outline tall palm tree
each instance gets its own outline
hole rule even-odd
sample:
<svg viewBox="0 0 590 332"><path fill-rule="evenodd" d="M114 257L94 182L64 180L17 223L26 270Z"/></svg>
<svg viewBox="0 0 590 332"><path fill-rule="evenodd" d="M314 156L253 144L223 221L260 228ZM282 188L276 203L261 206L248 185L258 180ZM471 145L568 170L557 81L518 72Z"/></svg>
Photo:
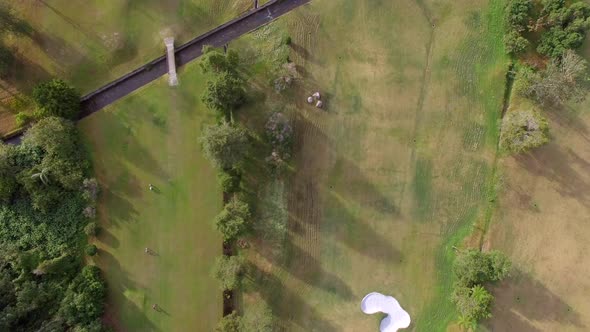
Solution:
<svg viewBox="0 0 590 332"><path fill-rule="evenodd" d="M41 171L32 175L31 178L36 179L40 179L43 184L47 185L49 182L49 176L48 178L49 169L47 168L43 168Z"/></svg>

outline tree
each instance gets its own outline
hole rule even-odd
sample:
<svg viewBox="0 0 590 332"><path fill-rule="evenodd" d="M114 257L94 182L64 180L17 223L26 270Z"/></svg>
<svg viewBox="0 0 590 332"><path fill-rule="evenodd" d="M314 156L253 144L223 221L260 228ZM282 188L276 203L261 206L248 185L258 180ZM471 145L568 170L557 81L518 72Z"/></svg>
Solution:
<svg viewBox="0 0 590 332"><path fill-rule="evenodd" d="M242 323L243 327L242 332L271 332L275 331L276 327L275 319L271 310L266 303L258 303L249 306L244 315L242 319Z"/></svg>
<svg viewBox="0 0 590 332"><path fill-rule="evenodd" d="M18 188L18 184L16 178L17 169L14 165L13 161L15 149L17 149L13 146L5 145L4 143L0 143L0 203L9 203L14 195Z"/></svg>
<svg viewBox="0 0 590 332"><path fill-rule="evenodd" d="M223 170L228 170L233 168L240 163L248 151L249 143L247 132L241 127L236 125L232 125L226 122L223 122L219 124L206 127L200 140L204 151L204 155L217 167Z"/></svg>
<svg viewBox="0 0 590 332"><path fill-rule="evenodd" d="M456 305L462 319L472 324L477 321L491 317L490 307L494 297L481 285L476 285L472 287L456 287L452 296L452 302Z"/></svg>
<svg viewBox="0 0 590 332"><path fill-rule="evenodd" d="M461 285L467 287L472 287L473 285L480 284L491 281L497 281L501 280L508 275L510 268L510 263L507 257L499 251L491 251L486 253L473 249L467 249L459 254L456 259L453 266L453 270Z"/></svg>
<svg viewBox="0 0 590 332"><path fill-rule="evenodd" d="M237 52L233 50L230 50L225 54L219 50L211 47L206 46L203 50L203 55L201 58L200 65L202 69L203 73L207 73L212 72L216 74L227 72L237 75L237 71L239 67L239 56Z"/></svg>
<svg viewBox="0 0 590 332"><path fill-rule="evenodd" d="M524 108L526 109L509 110L502 120L500 140L500 146L506 151L510 153L522 153L543 145L549 142L549 129L547 120L538 112L533 108Z"/></svg>
<svg viewBox="0 0 590 332"><path fill-rule="evenodd" d="M587 82L588 77L586 72L587 62L573 51L567 50L560 59L553 59L544 71L540 72L535 72L531 69L526 67L520 70L517 75L518 86L516 91L525 96L530 97L542 104L552 104L556 105L563 104L570 101L578 102L583 100L587 93Z"/></svg>
<svg viewBox="0 0 590 332"><path fill-rule="evenodd" d="M95 256L97 254L98 250L98 249L95 244L91 244L86 247L85 252L88 256Z"/></svg>
<svg viewBox="0 0 590 332"><path fill-rule="evenodd" d="M212 80L207 82L207 86L204 94L202 100L209 109L217 111L226 116L226 119L230 119L232 111L245 102L246 98L244 87L244 81L236 75L229 72L222 72Z"/></svg>
<svg viewBox="0 0 590 332"><path fill-rule="evenodd" d="M233 240L244 233L250 226L251 213L248 204L239 200L237 197L233 197L216 218L215 223L217 228L222 234L224 241L228 242Z"/></svg>
<svg viewBox="0 0 590 332"><path fill-rule="evenodd" d="M220 171L217 176L218 181L224 193L233 193L239 190L240 185L241 181L241 175L238 170L231 169L226 171Z"/></svg>
<svg viewBox="0 0 590 332"><path fill-rule="evenodd" d="M244 271L245 266L245 262L243 257L239 256L224 256L218 257L213 268L213 276L220 282L220 286L222 290L233 290L238 288L240 284L242 275Z"/></svg>
<svg viewBox="0 0 590 332"><path fill-rule="evenodd" d="M504 36L504 42L507 54L518 55L524 53L529 45L529 41L525 38L521 36L517 31L511 31Z"/></svg>
<svg viewBox="0 0 590 332"><path fill-rule="evenodd" d="M80 108L80 95L74 88L64 81L59 79L54 79L48 82L40 84L33 89L33 98L37 105L37 115L39 118L43 118L51 116L56 116L72 120L77 118Z"/></svg>
<svg viewBox="0 0 590 332"><path fill-rule="evenodd" d="M216 329L217 332L242 332L242 329L241 318L236 311L233 311L232 313L226 316L225 316L220 320Z"/></svg>

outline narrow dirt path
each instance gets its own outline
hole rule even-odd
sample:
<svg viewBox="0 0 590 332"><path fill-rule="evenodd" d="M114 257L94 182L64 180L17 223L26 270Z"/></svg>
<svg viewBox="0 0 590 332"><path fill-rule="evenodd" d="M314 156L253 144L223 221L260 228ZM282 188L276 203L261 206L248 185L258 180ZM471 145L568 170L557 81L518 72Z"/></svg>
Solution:
<svg viewBox="0 0 590 332"><path fill-rule="evenodd" d="M311 1L312 0L274 0L220 26L178 47L175 52L177 66L180 67L192 61L201 55L203 46L208 45L220 47L241 36L268 23L289 12ZM166 56L162 56L83 97L81 102L82 110L79 119L83 119L153 81L166 74L168 70ZM22 132L4 140L10 144L20 144Z"/></svg>

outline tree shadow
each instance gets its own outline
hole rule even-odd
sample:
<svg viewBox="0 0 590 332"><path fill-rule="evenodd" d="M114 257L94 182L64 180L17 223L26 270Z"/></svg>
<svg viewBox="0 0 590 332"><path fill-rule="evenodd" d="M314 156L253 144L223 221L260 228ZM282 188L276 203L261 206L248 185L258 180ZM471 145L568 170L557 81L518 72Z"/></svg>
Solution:
<svg viewBox="0 0 590 332"><path fill-rule="evenodd" d="M107 282L108 292L106 309L102 320L116 331L127 331L126 325L130 322L133 322L134 326L141 326L141 330L146 331L158 331L159 329L148 319L143 311L132 301L125 296L125 292L129 290L136 291L139 287L132 281L114 256L106 251L99 249L98 253L95 258L95 262L100 266L103 271L110 271L107 275ZM112 274L117 276L117 283L114 278L109 278ZM125 319L123 320L121 315L124 311Z"/></svg>
<svg viewBox="0 0 590 332"><path fill-rule="evenodd" d="M540 148L529 154L516 156L515 158L522 167L536 176L545 178L556 186L556 191L561 195L576 199L586 206L590 206L590 185L579 172L574 169L571 165L577 165L581 168L587 168L589 163L570 149L565 150L554 142L552 142L547 145Z"/></svg>
<svg viewBox="0 0 590 332"><path fill-rule="evenodd" d="M492 292L495 296L494 305L492 309L492 314L494 318L485 322L484 325L492 331L508 331L531 332L542 331L531 324L535 322L556 322L566 325L572 325L578 328L585 328L580 319L580 314L548 289L541 283L522 271L516 270L511 277L492 287Z"/></svg>
<svg viewBox="0 0 590 332"><path fill-rule="evenodd" d="M112 248L117 249L120 245L120 243L118 239L110 232L105 228L107 227L101 227L96 238L97 238L97 240L107 245Z"/></svg>
<svg viewBox="0 0 590 332"><path fill-rule="evenodd" d="M125 222L125 223L132 222L139 214L139 213L130 202L129 200L111 190L109 187L104 187L101 196L101 202L100 206L104 206L108 210L101 213L106 217L108 214L108 223L115 225ZM101 234L98 238L102 241L103 238ZM104 240L108 242L108 235ZM106 231L104 225L102 231Z"/></svg>
<svg viewBox="0 0 590 332"><path fill-rule="evenodd" d="M290 322L297 325L306 331L336 332L337 328L331 323L323 319L316 309L309 305L300 295L284 286L281 280L272 274L259 269L253 265L249 265L247 276L261 296L272 309L274 314L282 321L286 322ZM286 329L288 327L282 326Z"/></svg>

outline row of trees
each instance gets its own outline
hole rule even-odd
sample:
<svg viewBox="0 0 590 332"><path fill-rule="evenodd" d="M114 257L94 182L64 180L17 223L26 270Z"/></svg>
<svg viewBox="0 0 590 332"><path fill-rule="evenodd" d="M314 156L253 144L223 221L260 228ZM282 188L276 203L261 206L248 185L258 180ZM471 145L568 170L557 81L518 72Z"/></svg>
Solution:
<svg viewBox="0 0 590 332"><path fill-rule="evenodd" d="M505 255L498 251L483 252L473 249L469 249L459 253L454 263L453 270L457 280L454 286L453 292L451 300L456 306L460 314L459 323L465 328L474 330L480 320L491 317L491 305L493 301L493 295L483 287L486 283L499 281L505 278L509 274L511 263Z"/></svg>
<svg viewBox="0 0 590 332"><path fill-rule="evenodd" d="M38 86L35 90L34 97L38 104L37 116L39 120L26 131L20 145L0 145L0 331L89 331L96 332L105 330L100 319L104 309L106 286L97 267L84 265L84 244L80 241L85 230L89 234L96 234L96 225L91 221L96 215L95 204L99 190L96 180L90 178L90 164L74 123L64 117L75 118L79 109L79 94L63 81L55 80Z"/></svg>
<svg viewBox="0 0 590 332"><path fill-rule="evenodd" d="M588 88L587 62L573 50L581 45L590 26L590 5L581 1L549 0L538 1L530 0L510 0L506 9L506 20L507 30L505 41L507 51L514 56L514 72L513 99L520 101L512 104L502 121L500 144L503 150L509 153L520 153L525 152L549 142L549 123L542 114L543 109L561 107L570 103L582 101L587 94ZM529 46L536 43L536 51L547 60L543 62L529 60L536 56ZM538 41L532 37L541 34Z"/></svg>
<svg viewBox="0 0 590 332"><path fill-rule="evenodd" d="M240 73L240 62L238 54L233 49L224 54L218 50L206 47L200 64L203 72L212 76L208 83L202 99L205 104L218 115L218 122L205 128L200 139L204 154L218 170L218 179L227 200L223 209L215 219L215 225L222 235L225 245L235 249L236 241L252 229L252 211L241 190L241 183L245 160L252 150L252 140L247 130L234 120L234 111L246 101L245 83ZM222 318L217 327L218 332L270 332L274 330L274 320L271 310L265 305L259 305L248 309L243 317L234 312ZM220 288L224 291L233 291L238 289L246 272L246 262L243 256L237 255L223 255L217 259L212 274L220 283Z"/></svg>

